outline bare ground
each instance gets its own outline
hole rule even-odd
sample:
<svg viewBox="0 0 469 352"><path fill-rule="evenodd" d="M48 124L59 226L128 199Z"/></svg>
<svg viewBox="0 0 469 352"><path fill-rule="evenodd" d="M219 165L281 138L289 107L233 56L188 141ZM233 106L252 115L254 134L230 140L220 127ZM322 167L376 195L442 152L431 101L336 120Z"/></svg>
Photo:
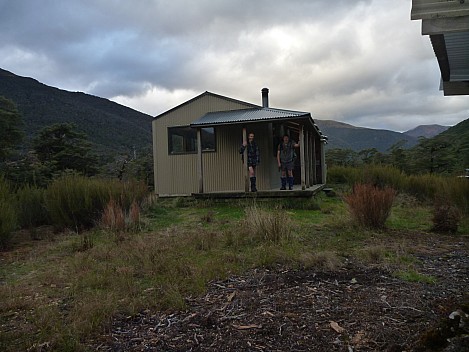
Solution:
<svg viewBox="0 0 469 352"><path fill-rule="evenodd" d="M434 236L414 254L418 259L416 267L419 273L436 278L436 283L412 282L404 281L394 276L392 270L383 266L364 265L350 259L339 270L326 272L310 269L294 270L283 267L267 269L254 269L243 276L232 277L224 281L211 282L204 297L187 297L187 311L161 312L144 311L132 317L116 317L107 333L89 342L88 346L95 351L433 351L469 351L469 319L464 327L458 318L449 319L449 314L459 309L468 313L469 262L466 238L439 240Z"/></svg>

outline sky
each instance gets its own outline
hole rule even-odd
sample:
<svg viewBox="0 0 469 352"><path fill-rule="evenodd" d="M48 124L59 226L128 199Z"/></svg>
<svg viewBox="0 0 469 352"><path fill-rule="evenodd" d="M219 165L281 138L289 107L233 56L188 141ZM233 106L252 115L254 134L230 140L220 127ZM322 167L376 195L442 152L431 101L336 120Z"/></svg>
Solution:
<svg viewBox="0 0 469 352"><path fill-rule="evenodd" d="M454 125L469 117L469 96L445 97L439 89L440 73L428 36L421 36L421 21L410 21L411 0L107 0L0 0L0 67L21 76L32 77L45 84L72 91L80 91L109 99L153 116L157 115L206 91L261 105L261 88L268 87L270 107L311 112L314 119L329 119L369 128L405 131L424 124Z"/></svg>

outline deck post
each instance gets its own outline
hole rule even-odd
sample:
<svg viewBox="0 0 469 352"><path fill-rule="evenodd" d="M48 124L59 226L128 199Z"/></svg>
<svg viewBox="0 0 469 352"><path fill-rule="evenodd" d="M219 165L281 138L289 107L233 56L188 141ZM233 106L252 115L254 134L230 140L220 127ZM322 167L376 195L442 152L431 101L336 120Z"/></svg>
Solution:
<svg viewBox="0 0 469 352"><path fill-rule="evenodd" d="M310 132L309 137L308 143L309 153L309 159L310 163L309 168L309 183L311 187L314 185L314 181L313 176L314 169L313 150L314 137L313 132Z"/></svg>
<svg viewBox="0 0 469 352"><path fill-rule="evenodd" d="M322 184L326 184L327 166L326 167L325 154L325 150L326 140L322 138L321 139L321 181Z"/></svg>
<svg viewBox="0 0 469 352"><path fill-rule="evenodd" d="M202 147L201 128L197 128L197 151L198 161L197 165L198 175L199 189L199 193L204 193L203 171Z"/></svg>
<svg viewBox="0 0 469 352"><path fill-rule="evenodd" d="M305 132L305 176L306 188L309 188L310 186L310 162L309 143L309 132L307 129Z"/></svg>
<svg viewBox="0 0 469 352"><path fill-rule="evenodd" d="M316 142L316 138L314 135L313 139L313 143L312 147L313 153L312 164L313 162L313 184L317 184L317 167Z"/></svg>
<svg viewBox="0 0 469 352"><path fill-rule="evenodd" d="M245 192L249 192L249 172L248 165L247 146L244 150L243 157L244 162L243 163L244 172L245 182ZM246 127L243 127L242 133L243 141L243 146L246 142L247 144L247 131Z"/></svg>
<svg viewBox="0 0 469 352"><path fill-rule="evenodd" d="M305 182L306 171L305 168L305 146L304 129L304 125L302 125L300 131L299 137L300 141L300 154L301 174L301 189L304 190L306 189Z"/></svg>

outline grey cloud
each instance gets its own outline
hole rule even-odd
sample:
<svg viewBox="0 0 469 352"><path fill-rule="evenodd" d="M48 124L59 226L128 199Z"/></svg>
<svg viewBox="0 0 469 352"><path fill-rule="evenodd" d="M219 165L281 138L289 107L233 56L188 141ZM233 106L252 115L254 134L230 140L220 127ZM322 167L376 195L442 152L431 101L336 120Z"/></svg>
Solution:
<svg viewBox="0 0 469 352"><path fill-rule="evenodd" d="M271 89L271 101L277 107L307 110L324 118L336 118L351 123L364 123L401 128L425 116L443 116L454 119L467 117L468 103L456 104L459 100L445 100L437 90L438 68L427 38L420 36L419 25L409 19L410 8L407 0L360 1L300 0L283 1L263 0L218 1L208 0L173 0L169 1L147 0L132 1L116 0L85 0L69 2L57 0L30 0L16 1L0 0L0 42L5 43L0 50L0 67L39 79L45 83L68 89L79 90L105 97L125 96L129 98L142 96L155 87L170 92L178 90L192 91L196 94L208 90L257 103L259 99L259 89L266 85ZM413 116L407 119L396 118L402 116Z"/></svg>

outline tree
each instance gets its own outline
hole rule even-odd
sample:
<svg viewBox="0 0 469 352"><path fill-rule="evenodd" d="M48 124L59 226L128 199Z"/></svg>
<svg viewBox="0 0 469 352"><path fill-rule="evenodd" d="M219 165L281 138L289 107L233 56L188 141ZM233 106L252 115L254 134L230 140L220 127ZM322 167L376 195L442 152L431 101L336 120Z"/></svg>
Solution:
<svg viewBox="0 0 469 352"><path fill-rule="evenodd" d="M401 171L403 171L407 169L407 165L408 153L403 147L407 142L406 140L402 140L392 145L388 150L389 154L390 152L390 157L389 155L391 165L397 168Z"/></svg>
<svg viewBox="0 0 469 352"><path fill-rule="evenodd" d="M23 125L21 115L18 111L13 101L10 100L0 95L0 161L5 160L12 152L15 147L20 144L24 136L22 129Z"/></svg>
<svg viewBox="0 0 469 352"><path fill-rule="evenodd" d="M413 171L418 173L425 172L432 173L451 173L455 163L455 155L450 143L446 140L433 138L429 139L421 137L417 146L412 149L412 154L414 162L413 165Z"/></svg>
<svg viewBox="0 0 469 352"><path fill-rule="evenodd" d="M332 167L333 166L356 166L357 162L358 155L354 150L349 149L333 148L335 149L330 149L326 151L326 158L328 166Z"/></svg>
<svg viewBox="0 0 469 352"><path fill-rule="evenodd" d="M385 163L387 160L387 156L378 151L376 148L367 148L369 149L364 149L358 152L358 156L364 164L378 164Z"/></svg>
<svg viewBox="0 0 469 352"><path fill-rule="evenodd" d="M39 131L38 135L33 140L33 148L39 160L48 167L52 176L68 170L72 170L77 171L85 175L94 175L97 171L96 165L97 163L97 158L91 151L91 144L88 140L86 134L77 131L75 124L65 123L48 126Z"/></svg>

